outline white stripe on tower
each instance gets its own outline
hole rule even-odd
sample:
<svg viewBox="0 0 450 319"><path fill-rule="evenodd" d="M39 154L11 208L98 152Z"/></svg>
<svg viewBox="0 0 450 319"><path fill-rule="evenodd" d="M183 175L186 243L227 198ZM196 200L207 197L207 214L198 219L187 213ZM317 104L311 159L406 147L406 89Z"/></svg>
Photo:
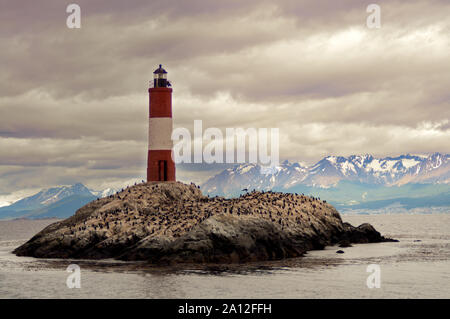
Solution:
<svg viewBox="0 0 450 319"><path fill-rule="evenodd" d="M172 130L173 126L171 117L150 117L149 120L149 127L148 150L172 150L173 144L171 138Z"/></svg>

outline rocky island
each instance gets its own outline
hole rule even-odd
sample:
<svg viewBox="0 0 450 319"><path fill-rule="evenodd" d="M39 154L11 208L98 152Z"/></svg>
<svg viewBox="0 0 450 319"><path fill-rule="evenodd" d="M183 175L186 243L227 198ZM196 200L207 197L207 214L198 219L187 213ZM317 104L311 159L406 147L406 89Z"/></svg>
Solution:
<svg viewBox="0 0 450 319"><path fill-rule="evenodd" d="M193 184L189 185L178 182L149 182L129 187L114 195L96 200L79 209L72 217L50 225L13 252L19 256L29 256L45 258L72 258L95 259L113 258L123 260L143 260L153 263L223 263L271 260L302 256L307 250L322 249L327 245L339 244L343 247L348 246L352 243L370 243L394 240L385 238L369 224L363 224L357 227L344 223L336 209L325 201L300 194L252 191L237 198L228 199L221 197L211 198L203 195L198 187Z"/></svg>

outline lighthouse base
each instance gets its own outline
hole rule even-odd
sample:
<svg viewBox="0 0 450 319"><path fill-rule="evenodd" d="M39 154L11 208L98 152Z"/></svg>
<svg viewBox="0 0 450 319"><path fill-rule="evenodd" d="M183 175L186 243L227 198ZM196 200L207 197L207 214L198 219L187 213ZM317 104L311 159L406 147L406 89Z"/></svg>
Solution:
<svg viewBox="0 0 450 319"><path fill-rule="evenodd" d="M148 153L147 181L175 181L175 164L172 158L172 150L149 150Z"/></svg>

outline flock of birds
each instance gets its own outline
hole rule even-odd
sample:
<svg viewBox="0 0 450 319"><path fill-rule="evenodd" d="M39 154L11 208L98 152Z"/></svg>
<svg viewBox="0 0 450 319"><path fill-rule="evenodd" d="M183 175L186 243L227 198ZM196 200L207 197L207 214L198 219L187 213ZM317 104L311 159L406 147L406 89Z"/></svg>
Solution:
<svg viewBox="0 0 450 319"><path fill-rule="evenodd" d="M310 226L321 222L326 218L340 218L338 212L330 205L318 198L297 194L257 191L253 190L242 195L238 198L227 199L222 197L209 197L202 195L199 187L192 183L188 185L177 182L156 183L150 182L128 187L117 193L108 197L99 199L82 208L84 214L88 211L87 217L81 218L75 214L73 221L62 230L67 235L77 237L83 235L94 236L115 241L136 241L149 236L161 236L178 237L182 236L213 215L222 214L233 216L244 216L264 218L278 224L280 228Z"/></svg>

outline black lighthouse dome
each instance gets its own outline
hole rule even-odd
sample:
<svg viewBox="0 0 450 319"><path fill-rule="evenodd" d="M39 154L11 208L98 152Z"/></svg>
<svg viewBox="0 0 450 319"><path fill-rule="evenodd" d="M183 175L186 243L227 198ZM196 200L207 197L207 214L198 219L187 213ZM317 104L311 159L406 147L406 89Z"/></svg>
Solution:
<svg viewBox="0 0 450 319"><path fill-rule="evenodd" d="M163 69L161 64L160 64L158 69L157 69L153 72L154 76L154 87L166 87L170 86L170 82L167 79L167 72L164 68Z"/></svg>

